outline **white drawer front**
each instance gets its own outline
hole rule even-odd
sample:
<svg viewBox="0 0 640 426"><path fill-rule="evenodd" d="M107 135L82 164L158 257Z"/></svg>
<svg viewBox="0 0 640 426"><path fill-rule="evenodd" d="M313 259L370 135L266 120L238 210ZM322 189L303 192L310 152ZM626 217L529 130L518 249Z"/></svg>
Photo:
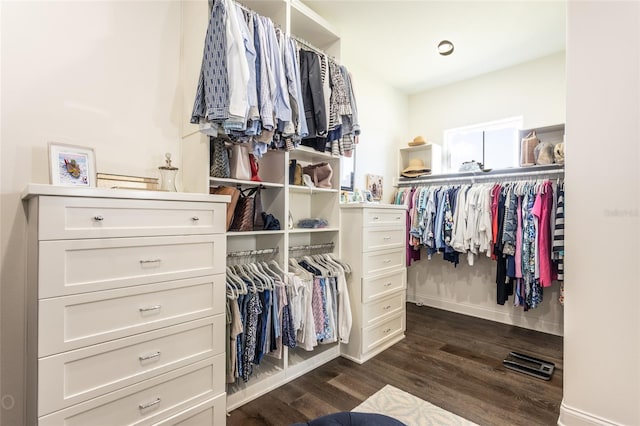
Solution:
<svg viewBox="0 0 640 426"><path fill-rule="evenodd" d="M39 301L39 357L45 356L122 337L214 315L224 313L225 305L225 275L208 276L169 282L45 299Z"/></svg>
<svg viewBox="0 0 640 426"><path fill-rule="evenodd" d="M131 286L136 285L215 274L224 272L226 255L225 235L203 235L198 236L125 238L51 241L40 242L39 281L39 297L42 298Z"/></svg>
<svg viewBox="0 0 640 426"><path fill-rule="evenodd" d="M362 279L362 302L367 303L406 288L406 269L399 271L395 271L381 275Z"/></svg>
<svg viewBox="0 0 640 426"><path fill-rule="evenodd" d="M363 336L363 353L366 353L374 349L388 340L404 332L404 321L405 317L404 312L377 325L365 329Z"/></svg>
<svg viewBox="0 0 640 426"><path fill-rule="evenodd" d="M204 400L223 394L225 379L225 364L224 353L170 372L154 378L48 415L39 419L39 426L92 426L115 425L137 425L148 424L179 412L199 400Z"/></svg>
<svg viewBox="0 0 640 426"><path fill-rule="evenodd" d="M405 248L397 248L399 249L394 249L372 252L363 253L363 266L364 276L368 277L380 274L394 270L398 271L405 268L405 260L404 258Z"/></svg>
<svg viewBox="0 0 640 426"><path fill-rule="evenodd" d="M226 423L226 396L222 395L213 399L206 401L167 419L153 424L155 426L224 426Z"/></svg>
<svg viewBox="0 0 640 426"><path fill-rule="evenodd" d="M381 228L365 229L363 237L363 249L365 252L383 249L394 248L403 248L406 242L406 234L404 228L383 227Z"/></svg>
<svg viewBox="0 0 640 426"><path fill-rule="evenodd" d="M145 333L39 359L38 415L40 416L130 385L171 370L224 352L225 333L224 314Z"/></svg>
<svg viewBox="0 0 640 426"><path fill-rule="evenodd" d="M405 306L405 292L397 292L397 293L389 297L367 304L363 305L363 326L366 327L370 326L394 314L404 310Z"/></svg>
<svg viewBox="0 0 640 426"><path fill-rule="evenodd" d="M364 227L375 226L386 226L393 225L400 226L404 229L406 225L406 211L399 209L390 210L380 209L367 209L364 213Z"/></svg>
<svg viewBox="0 0 640 426"><path fill-rule="evenodd" d="M146 236L225 233L226 203L180 202L153 200L137 200L67 197L40 197L39 216L39 240Z"/></svg>

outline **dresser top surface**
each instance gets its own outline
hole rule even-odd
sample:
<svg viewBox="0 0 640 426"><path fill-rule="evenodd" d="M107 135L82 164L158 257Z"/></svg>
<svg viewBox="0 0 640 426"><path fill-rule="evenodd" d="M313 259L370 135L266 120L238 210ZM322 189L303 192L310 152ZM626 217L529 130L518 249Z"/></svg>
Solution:
<svg viewBox="0 0 640 426"><path fill-rule="evenodd" d="M39 196L53 196L76 197L101 198L131 199L152 200L179 201L204 202L230 202L230 196L224 195L214 195L198 193L171 192L127 189L82 188L41 184L28 184L22 192L21 197L24 201Z"/></svg>
<svg viewBox="0 0 640 426"><path fill-rule="evenodd" d="M387 204L377 203L347 203L345 204L341 204L339 208L346 209L379 209L400 210L406 210L408 206L404 205Z"/></svg>

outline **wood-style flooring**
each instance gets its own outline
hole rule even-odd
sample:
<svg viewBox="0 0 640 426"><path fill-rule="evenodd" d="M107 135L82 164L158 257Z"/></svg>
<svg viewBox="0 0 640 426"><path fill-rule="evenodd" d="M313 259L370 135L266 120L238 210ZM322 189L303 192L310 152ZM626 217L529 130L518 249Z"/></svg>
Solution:
<svg viewBox="0 0 640 426"><path fill-rule="evenodd" d="M361 365L340 357L289 383L231 412L226 425L287 425L308 420L337 411L349 411L388 383L480 425L556 425L562 398L563 374L563 342L561 337L427 307L419 307L409 302L407 306L407 326L406 339ZM546 381L505 369L501 362L510 351L523 352L555 363L556 369L551 380Z"/></svg>

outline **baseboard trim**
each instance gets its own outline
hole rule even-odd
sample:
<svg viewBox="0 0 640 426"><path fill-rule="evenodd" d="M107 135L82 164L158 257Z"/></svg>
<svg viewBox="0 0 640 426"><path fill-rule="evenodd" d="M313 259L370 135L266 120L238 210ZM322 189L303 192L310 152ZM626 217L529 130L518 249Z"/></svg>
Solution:
<svg viewBox="0 0 640 426"><path fill-rule="evenodd" d="M567 405L563 399L560 409L560 415L557 424L561 426L621 426L620 423L613 422L603 418Z"/></svg>
<svg viewBox="0 0 640 426"><path fill-rule="evenodd" d="M559 336L563 336L563 324L547 321L542 319L520 316L510 316L505 313L481 307L458 303L440 299L421 296L413 296L407 295L407 301L413 303L420 304L432 307L485 319L534 330Z"/></svg>

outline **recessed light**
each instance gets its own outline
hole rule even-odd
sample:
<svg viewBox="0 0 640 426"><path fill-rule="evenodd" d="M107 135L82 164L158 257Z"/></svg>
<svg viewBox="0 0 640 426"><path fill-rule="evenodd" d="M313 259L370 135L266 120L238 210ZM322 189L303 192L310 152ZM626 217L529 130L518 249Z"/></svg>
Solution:
<svg viewBox="0 0 640 426"><path fill-rule="evenodd" d="M454 47L453 43L447 40L442 40L438 45L438 51L440 55L445 56L449 55L454 51Z"/></svg>

